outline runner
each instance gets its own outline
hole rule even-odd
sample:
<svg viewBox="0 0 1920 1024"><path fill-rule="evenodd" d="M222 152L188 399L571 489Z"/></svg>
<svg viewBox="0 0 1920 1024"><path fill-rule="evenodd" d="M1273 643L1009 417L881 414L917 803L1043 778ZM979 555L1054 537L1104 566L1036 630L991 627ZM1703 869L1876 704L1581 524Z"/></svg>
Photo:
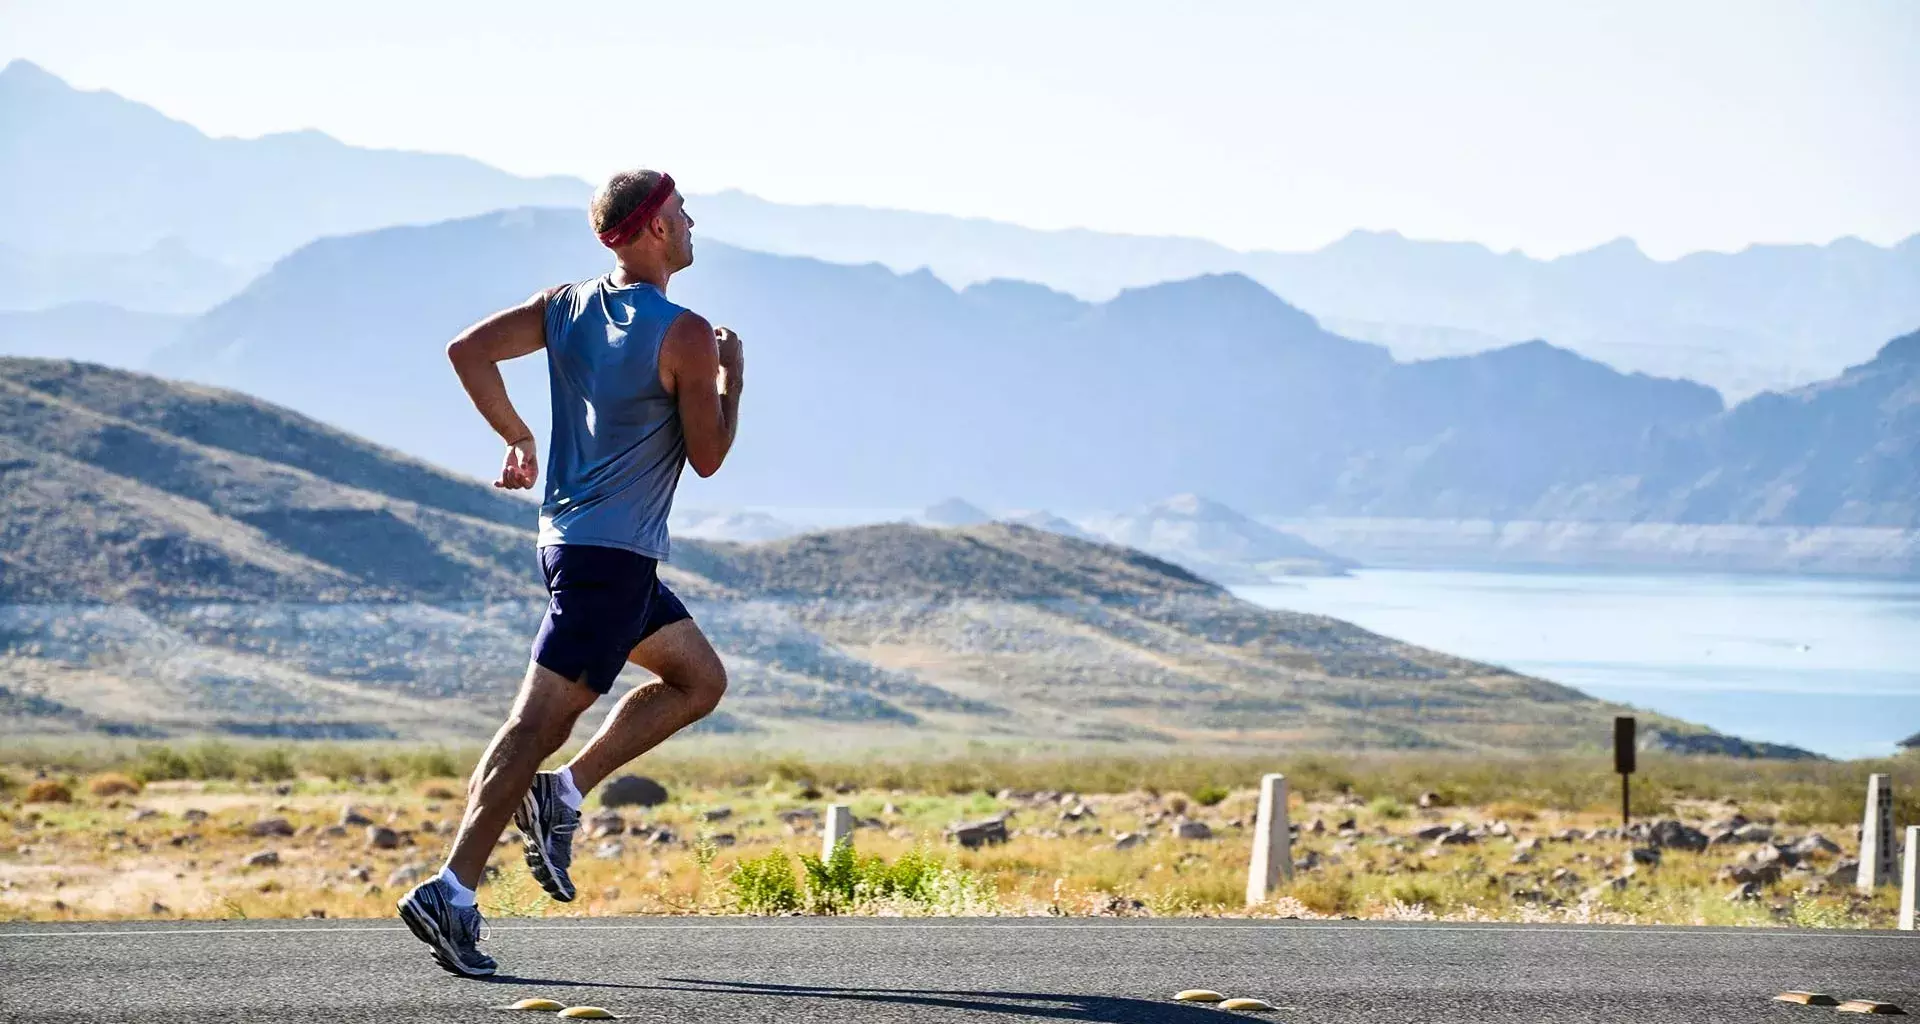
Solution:
<svg viewBox="0 0 1920 1024"><path fill-rule="evenodd" d="M669 277L692 263L691 220L670 176L653 170L616 173L595 195L589 212L592 227L617 264L608 275L544 291L469 328L447 347L450 360L478 410L508 445L497 488L531 489L539 475L533 435L510 402L498 363L546 349L554 415L537 545L550 599L516 703L470 780L466 813L443 870L398 901L399 913L444 969L462 976L491 975L496 962L477 948L481 922L474 891L509 818L522 834L527 866L554 900L572 901L571 844L584 796L615 770L712 711L726 687L726 671L707 639L656 572L670 551L666 520L684 463L706 478L719 469L734 441L744 366L741 339L665 298ZM566 743L579 716L608 690L629 660L659 677L628 692L585 747L558 772L539 772L540 763Z"/></svg>

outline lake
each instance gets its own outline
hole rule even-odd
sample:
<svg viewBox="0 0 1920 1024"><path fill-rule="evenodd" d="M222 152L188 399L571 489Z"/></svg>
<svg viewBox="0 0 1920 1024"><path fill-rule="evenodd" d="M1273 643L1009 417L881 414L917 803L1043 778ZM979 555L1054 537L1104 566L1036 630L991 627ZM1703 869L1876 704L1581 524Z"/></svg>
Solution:
<svg viewBox="0 0 1920 1024"><path fill-rule="evenodd" d="M1235 594L1264 606L1333 616L1411 643L1492 663L1578 688L1594 696L1665 713L1746 738L1791 744L1840 758L1892 754L1897 741L1920 731L1920 582L1793 577L1542 572L1538 573L1376 569L1337 578L1300 578L1276 585L1234 587Z"/></svg>

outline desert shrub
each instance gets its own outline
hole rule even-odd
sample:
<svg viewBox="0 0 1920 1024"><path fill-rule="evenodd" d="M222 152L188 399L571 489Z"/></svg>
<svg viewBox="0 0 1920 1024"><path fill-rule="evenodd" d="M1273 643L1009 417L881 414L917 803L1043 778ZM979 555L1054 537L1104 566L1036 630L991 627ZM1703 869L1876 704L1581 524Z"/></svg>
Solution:
<svg viewBox="0 0 1920 1024"><path fill-rule="evenodd" d="M1229 796L1231 791L1227 787L1210 784L1202 786L1195 790L1193 797L1195 801L1204 806L1216 806Z"/></svg>
<svg viewBox="0 0 1920 1024"><path fill-rule="evenodd" d="M1379 795L1368 802L1367 808L1372 814L1385 819L1398 819L1405 818L1409 812L1407 806L1391 796Z"/></svg>
<svg viewBox="0 0 1920 1024"><path fill-rule="evenodd" d="M1529 804L1512 801L1500 801L1486 807L1486 814L1491 818L1513 822L1529 822L1537 820L1539 813L1538 809Z"/></svg>
<svg viewBox="0 0 1920 1024"><path fill-rule="evenodd" d="M24 793L24 800L29 803L71 803L73 794L67 786L53 779L38 779L29 784Z"/></svg>
<svg viewBox="0 0 1920 1024"><path fill-rule="evenodd" d="M1436 882L1420 878L1396 878L1385 887L1383 895L1392 900L1409 906L1435 910L1443 909L1446 901L1442 887Z"/></svg>
<svg viewBox="0 0 1920 1024"><path fill-rule="evenodd" d="M795 878L791 860L785 850L775 849L760 857L743 859L736 864L728 878L728 885L735 908L747 914L778 914L797 909L801 906L801 893Z"/></svg>
<svg viewBox="0 0 1920 1024"><path fill-rule="evenodd" d="M96 797L105 798L123 795L133 795L139 793L143 787L138 781L123 774L111 772L95 776L88 781L87 788L89 793Z"/></svg>
<svg viewBox="0 0 1920 1024"><path fill-rule="evenodd" d="M291 753L287 748L275 746L252 752L245 759L251 775L270 781L282 781L295 778L298 773Z"/></svg>
<svg viewBox="0 0 1920 1024"><path fill-rule="evenodd" d="M1288 893L1313 912L1330 915L1350 915L1358 905L1357 893L1350 877L1317 872L1297 875L1288 889Z"/></svg>

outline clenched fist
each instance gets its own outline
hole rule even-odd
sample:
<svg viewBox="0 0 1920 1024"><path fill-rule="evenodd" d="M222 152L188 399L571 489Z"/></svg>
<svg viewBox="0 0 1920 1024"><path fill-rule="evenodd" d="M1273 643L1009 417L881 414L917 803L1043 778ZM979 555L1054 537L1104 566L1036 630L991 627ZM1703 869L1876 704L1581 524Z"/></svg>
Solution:
<svg viewBox="0 0 1920 1024"><path fill-rule="evenodd" d="M528 489L533 487L538 479L539 469L534 439L529 437L508 446L500 476L493 486L503 489Z"/></svg>
<svg viewBox="0 0 1920 1024"><path fill-rule="evenodd" d="M738 394L743 387L744 367L744 356L742 340L738 334L729 328L719 327L714 329L720 366L718 381L718 389L721 394Z"/></svg>

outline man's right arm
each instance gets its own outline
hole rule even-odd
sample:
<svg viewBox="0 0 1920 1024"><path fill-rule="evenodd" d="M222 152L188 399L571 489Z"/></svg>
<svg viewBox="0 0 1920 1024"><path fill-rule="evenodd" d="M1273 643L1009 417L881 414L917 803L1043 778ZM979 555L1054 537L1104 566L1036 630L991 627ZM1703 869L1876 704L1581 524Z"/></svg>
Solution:
<svg viewBox="0 0 1920 1024"><path fill-rule="evenodd" d="M543 292L512 308L503 310L467 328L447 346L448 359L476 408L508 446L500 477L494 485L504 489L524 489L533 487L538 477L538 463L533 434L512 404L498 363L537 352L545 346L545 312L548 293Z"/></svg>
<svg viewBox="0 0 1920 1024"><path fill-rule="evenodd" d="M731 448L737 430L739 401L744 382L744 362L740 337L727 328L714 329L704 317L688 312L676 318L663 341L660 360L662 384L675 395L688 461L703 479L717 472Z"/></svg>

